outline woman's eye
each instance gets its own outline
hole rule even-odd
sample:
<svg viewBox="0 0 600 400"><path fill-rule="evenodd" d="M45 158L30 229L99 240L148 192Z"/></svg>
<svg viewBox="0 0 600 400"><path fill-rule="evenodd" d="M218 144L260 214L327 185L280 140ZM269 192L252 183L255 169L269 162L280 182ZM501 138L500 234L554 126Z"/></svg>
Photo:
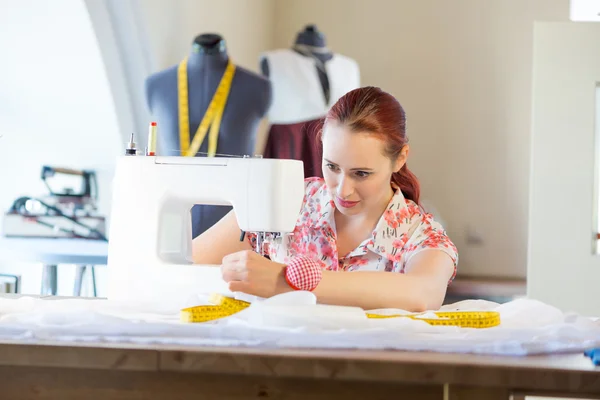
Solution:
<svg viewBox="0 0 600 400"><path fill-rule="evenodd" d="M336 166L332 164L329 164L328 162L327 167L331 170L335 170L336 168Z"/></svg>
<svg viewBox="0 0 600 400"><path fill-rule="evenodd" d="M358 171L357 170L356 175L362 178L368 177L371 174L368 172L362 171Z"/></svg>

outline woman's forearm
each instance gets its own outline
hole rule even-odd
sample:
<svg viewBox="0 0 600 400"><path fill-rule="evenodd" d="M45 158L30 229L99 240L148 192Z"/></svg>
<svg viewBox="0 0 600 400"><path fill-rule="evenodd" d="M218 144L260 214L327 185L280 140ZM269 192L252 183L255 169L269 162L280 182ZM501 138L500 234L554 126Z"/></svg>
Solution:
<svg viewBox="0 0 600 400"><path fill-rule="evenodd" d="M392 272L368 271L344 272L324 271L321 282L314 291L319 303L360 307L366 310L382 308L397 308L413 312L419 312L428 310L437 309L441 306L446 291L420 276L414 276Z"/></svg>
<svg viewBox="0 0 600 400"><path fill-rule="evenodd" d="M445 252L437 250L420 251L411 257L405 266L406 273L375 271L364 271L346 272L324 271L322 281L314 291L321 303L357 306L366 310L381 308L397 308L414 312L439 309L443 303L448 285L455 271L454 261Z"/></svg>
<svg viewBox="0 0 600 400"><path fill-rule="evenodd" d="M413 312L419 312L438 309L443 305L448 285L456 271L455 263L450 256L443 251L435 250L429 250L420 252L410 258L405 266L407 273L376 271L333 271L323 270L321 280L313 291L317 298L318 303L325 304L359 307L368 310L384 308L395 308ZM285 264L279 264L280 278L273 294L285 293L294 290L286 283L285 274Z"/></svg>

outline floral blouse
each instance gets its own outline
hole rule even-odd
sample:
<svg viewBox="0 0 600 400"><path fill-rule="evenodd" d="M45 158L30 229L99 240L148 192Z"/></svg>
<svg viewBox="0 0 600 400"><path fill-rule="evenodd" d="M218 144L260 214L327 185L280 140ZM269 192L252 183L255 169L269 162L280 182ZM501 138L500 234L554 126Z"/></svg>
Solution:
<svg viewBox="0 0 600 400"><path fill-rule="evenodd" d="M355 249L346 255L339 255L336 246L336 236L334 215L335 205L323 178L306 178L305 183L305 193L300 216L292 233L281 234L266 233L260 253L274 261L286 264L292 258L298 256L307 256L320 262L324 269L336 271L388 271L405 273L409 259L420 251L431 249L441 250L449 255L453 261L455 268L451 280L455 278L458 259L458 251L441 225L433 219L432 215L426 213L414 202L405 198L398 188L372 234ZM256 251L256 233L247 233L248 240Z"/></svg>

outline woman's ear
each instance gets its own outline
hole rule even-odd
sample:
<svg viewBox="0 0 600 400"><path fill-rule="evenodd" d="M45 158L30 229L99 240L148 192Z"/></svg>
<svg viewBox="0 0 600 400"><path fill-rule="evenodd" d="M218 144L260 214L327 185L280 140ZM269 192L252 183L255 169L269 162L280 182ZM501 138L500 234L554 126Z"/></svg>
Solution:
<svg viewBox="0 0 600 400"><path fill-rule="evenodd" d="M394 166L394 171L397 172L406 164L409 152L409 146L407 143L402 149L400 153L396 159Z"/></svg>

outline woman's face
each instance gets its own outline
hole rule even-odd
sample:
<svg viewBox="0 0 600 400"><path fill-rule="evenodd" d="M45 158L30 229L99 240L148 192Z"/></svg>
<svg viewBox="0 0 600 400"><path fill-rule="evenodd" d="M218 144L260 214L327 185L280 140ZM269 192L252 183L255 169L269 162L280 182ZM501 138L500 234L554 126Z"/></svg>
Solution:
<svg viewBox="0 0 600 400"><path fill-rule="evenodd" d="M381 207L387 205L390 199L391 191L390 181L392 173L399 170L405 163L408 149L406 145L396 162L392 162L384 152L385 142L366 133L358 133L349 131L345 126L329 121L324 128L322 141L323 145L323 172L325 181L338 210L344 215L351 216L367 213L375 209L381 211Z"/></svg>

